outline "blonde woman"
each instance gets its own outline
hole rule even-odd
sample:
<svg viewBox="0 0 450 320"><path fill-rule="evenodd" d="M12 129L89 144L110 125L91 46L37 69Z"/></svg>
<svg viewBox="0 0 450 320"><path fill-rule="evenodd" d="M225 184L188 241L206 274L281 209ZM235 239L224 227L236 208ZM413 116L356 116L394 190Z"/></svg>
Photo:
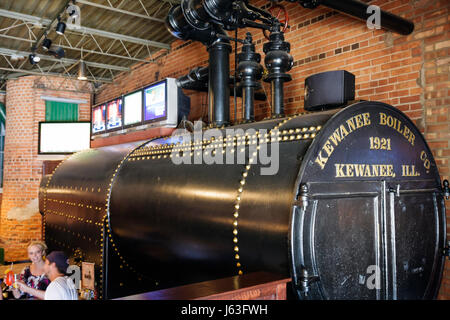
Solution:
<svg viewBox="0 0 450 320"><path fill-rule="evenodd" d="M22 298L29 299L39 299L43 300L45 295L45 291L50 282L46 275L44 270L45 262L44 258L47 250L47 247L45 243L41 241L32 241L27 248L29 258L31 261L31 265L24 268L19 277L20 280L17 280L18 288L11 291L16 299Z"/></svg>

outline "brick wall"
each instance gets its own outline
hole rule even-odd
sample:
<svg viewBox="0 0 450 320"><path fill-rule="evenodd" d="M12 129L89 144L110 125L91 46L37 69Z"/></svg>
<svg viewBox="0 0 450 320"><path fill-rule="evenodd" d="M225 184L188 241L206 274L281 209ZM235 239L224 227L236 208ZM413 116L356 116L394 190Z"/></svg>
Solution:
<svg viewBox="0 0 450 320"><path fill-rule="evenodd" d="M0 238L5 249L5 260L14 261L28 259L26 252L26 246L29 241L42 238L41 230L42 224L41 217L38 211L38 193L42 170L43 157L37 155L38 149L38 121L45 121L45 102L40 96L48 96L72 99L87 100L86 104L79 105L79 121L90 121L91 92L78 92L76 82L68 82L62 78L43 78L30 76L8 81L6 88L6 111L7 115L4 160L4 182L0 216Z"/></svg>
<svg viewBox="0 0 450 320"><path fill-rule="evenodd" d="M95 96L95 104L102 103L123 94L129 93L153 82L169 77L178 77L186 74L193 68L199 66L206 66L208 63L208 55L205 47L199 43L176 41L172 45L170 53L163 50L153 55L157 59L157 63L139 64L132 67L130 72L125 72L121 74L115 79L113 84L103 85ZM206 121L207 115L207 94L186 90L185 92L191 99L191 110L190 119L197 119L203 117Z"/></svg>
<svg viewBox="0 0 450 320"><path fill-rule="evenodd" d="M305 9L296 3L282 2L288 9L291 29L286 33L286 40L291 43L291 53L294 58L294 66L290 72L294 80L285 85L285 110L288 115L303 110L304 88L304 77L320 72L344 69L356 75L356 99L380 101L393 105L407 114L415 123L427 139L439 168L442 179L450 179L450 120L449 75L450 29L449 16L450 2L446 0L392 0L390 1L369 1L381 8L414 21L416 30L409 36L403 36L382 30L369 30L365 23L323 7L312 10ZM109 99L129 92L162 78L183 76L195 66L207 66L208 56L205 48L201 44L189 41L185 42L178 40L173 42L171 52L161 51L153 57L159 57L157 64L140 64L135 66L131 72L120 74L113 85L105 85L96 96L96 103L104 102ZM206 121L207 101L205 93L188 92L192 100L191 120L203 117ZM450 264L447 262L439 299L450 299ZM262 49L265 40L260 31L251 29L238 32L241 39L247 31L251 31L256 45L256 50L264 56ZM255 115L258 120L271 114L267 102L256 102ZM254 5L263 6L268 1L251 1ZM265 92L270 96L270 85L264 82ZM231 99L230 114L234 119L234 105ZM234 55L230 56L230 66L234 70ZM243 116L239 104L237 108L238 119ZM450 204L447 200L447 216L450 217ZM450 231L448 222L446 232Z"/></svg>
<svg viewBox="0 0 450 320"><path fill-rule="evenodd" d="M6 94L4 93L0 93L0 103L1 103L5 104L6 100ZM0 193L0 207L1 205L2 193ZM0 242L0 246L2 245L1 243L1 239Z"/></svg>

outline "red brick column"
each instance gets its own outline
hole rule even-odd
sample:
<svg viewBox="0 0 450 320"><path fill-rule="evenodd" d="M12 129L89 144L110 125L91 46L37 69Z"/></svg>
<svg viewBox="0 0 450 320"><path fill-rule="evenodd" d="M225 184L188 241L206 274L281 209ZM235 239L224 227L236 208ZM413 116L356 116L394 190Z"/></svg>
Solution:
<svg viewBox="0 0 450 320"><path fill-rule="evenodd" d="M6 127L4 161L4 177L3 194L0 215L0 239L5 250L5 261L15 261L27 259L26 246L32 240L42 239L42 219L38 209L38 195L44 158L38 155L38 123L45 120L45 102L40 96L50 96L71 99L84 100L88 103L79 105L79 121L90 121L90 114L91 92L77 92L76 88L81 87L80 83L71 82L62 78L44 78L29 76L7 81L6 91L6 110L7 116ZM40 84L38 88L35 84L37 80Z"/></svg>
<svg viewBox="0 0 450 320"><path fill-rule="evenodd" d="M0 225L0 234L5 246L5 260L11 261L25 259L24 250L27 242L33 239L41 239L41 218L36 205L40 177L33 160L37 151L33 150L34 107L33 102L33 78L26 77L7 82L6 110L7 114L4 160L4 181Z"/></svg>

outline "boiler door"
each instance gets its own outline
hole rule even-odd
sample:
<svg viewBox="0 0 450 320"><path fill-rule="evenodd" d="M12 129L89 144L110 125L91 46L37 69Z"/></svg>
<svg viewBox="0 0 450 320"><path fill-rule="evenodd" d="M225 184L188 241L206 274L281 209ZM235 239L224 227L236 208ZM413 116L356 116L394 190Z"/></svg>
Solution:
<svg viewBox="0 0 450 320"><path fill-rule="evenodd" d="M440 250L443 228L439 224L439 218L443 211L442 197L437 190L413 190L411 186L405 184L399 187L388 185L385 181L379 182L348 182L336 184L326 183L308 183L309 192L306 210L300 201L294 209L291 227L291 248L293 281L295 290L301 299L431 299L436 296L439 285L443 260ZM307 271L306 277L303 270Z"/></svg>

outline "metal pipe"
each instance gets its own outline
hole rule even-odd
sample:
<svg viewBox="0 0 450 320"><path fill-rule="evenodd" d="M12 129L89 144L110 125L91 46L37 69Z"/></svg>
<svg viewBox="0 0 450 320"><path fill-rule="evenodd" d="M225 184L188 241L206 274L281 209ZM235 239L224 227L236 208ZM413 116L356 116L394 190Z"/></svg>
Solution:
<svg viewBox="0 0 450 320"><path fill-rule="evenodd" d="M242 91L242 94L244 118L245 121L254 121L255 117L254 116L254 88L252 87L244 87Z"/></svg>
<svg viewBox="0 0 450 320"><path fill-rule="evenodd" d="M279 116L285 115L284 114L284 99L283 80L280 78L274 78L271 83L272 113L272 115Z"/></svg>
<svg viewBox="0 0 450 320"><path fill-rule="evenodd" d="M224 42L221 40L216 42L208 48L209 54L209 88L208 95L209 117L209 122L219 126L228 124L230 116L229 103L230 91L228 83L229 79L229 58L231 47L228 41Z"/></svg>
<svg viewBox="0 0 450 320"><path fill-rule="evenodd" d="M188 90L193 90L201 92L208 92L208 80L200 81L189 79L189 75L185 75L177 79L177 84L180 88ZM254 100L261 101L266 101L267 98L263 90L254 91ZM234 93L233 78L230 78L228 83L230 84L230 96L233 96ZM243 92L242 87L237 86L236 91L236 97L243 97ZM204 68L207 70L208 72L208 68Z"/></svg>
<svg viewBox="0 0 450 320"><path fill-rule="evenodd" d="M320 0L319 2L320 4L339 11L352 16L360 19L366 21L374 13L367 13L367 9L371 5L360 1L354 0ZM414 29L414 23L401 17L380 9L380 23L381 27L394 32L404 35L408 35L412 33Z"/></svg>
<svg viewBox="0 0 450 320"><path fill-rule="evenodd" d="M193 69L186 75L178 78L177 79L177 85L181 88L188 89L193 88L194 91L196 87L200 88L206 88L207 86L208 79L209 75L209 68L207 67L198 67Z"/></svg>
<svg viewBox="0 0 450 320"><path fill-rule="evenodd" d="M181 85L181 81L180 83L177 79L177 84L180 88L188 90L193 90L201 92L208 92L208 83L198 82L199 81L191 82L186 82ZM266 101L267 97L263 90L257 90L259 91L254 91L254 100L259 101ZM237 86L236 91L236 97L243 97L243 92L242 87ZM230 84L230 97L232 97L234 93L234 86Z"/></svg>

